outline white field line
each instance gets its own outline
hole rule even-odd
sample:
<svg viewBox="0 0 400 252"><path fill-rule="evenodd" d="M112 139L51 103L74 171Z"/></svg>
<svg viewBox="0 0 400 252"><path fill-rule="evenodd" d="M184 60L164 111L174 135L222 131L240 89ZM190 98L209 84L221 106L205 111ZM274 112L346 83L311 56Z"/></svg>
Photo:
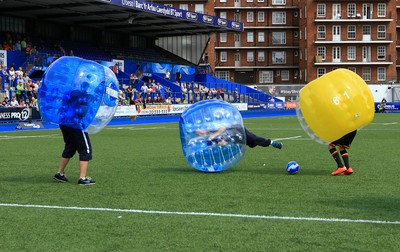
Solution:
<svg viewBox="0 0 400 252"><path fill-rule="evenodd" d="M168 129L165 127L150 127L142 128L129 126L127 127L118 127L110 126L112 127L108 127L107 129L116 130L146 130L163 129Z"/></svg>
<svg viewBox="0 0 400 252"><path fill-rule="evenodd" d="M279 138L273 140L289 140L303 137L301 136L293 136L293 137Z"/></svg>
<svg viewBox="0 0 400 252"><path fill-rule="evenodd" d="M35 138L61 138L61 136L57 134L54 134L50 135L45 135L29 136L18 136L2 135L0 136L0 140L18 139Z"/></svg>
<svg viewBox="0 0 400 252"><path fill-rule="evenodd" d="M217 213L197 212L181 212L167 211L147 210L125 209L102 208L80 207L57 206L43 205L17 204L12 204L0 203L0 207L9 207L32 208L57 209L66 210L91 211L101 211L108 212L129 213L151 214L162 215L173 215L196 216L203 216L210 217L208 216L219 217L244 218L255 219L267 219L284 220L305 221L328 222L362 223L374 224L395 225L400 225L400 221L367 220L359 219L350 219L328 218L304 217L273 216L261 215L232 214Z"/></svg>

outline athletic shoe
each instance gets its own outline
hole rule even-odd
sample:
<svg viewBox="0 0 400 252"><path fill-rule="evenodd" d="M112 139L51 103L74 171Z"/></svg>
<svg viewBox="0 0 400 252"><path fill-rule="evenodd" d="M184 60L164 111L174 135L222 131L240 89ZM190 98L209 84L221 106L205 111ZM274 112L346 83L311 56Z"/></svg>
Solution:
<svg viewBox="0 0 400 252"><path fill-rule="evenodd" d="M81 185L90 185L95 184L95 182L92 178L88 177L87 177L83 179L81 178L79 179L78 184Z"/></svg>
<svg viewBox="0 0 400 252"><path fill-rule="evenodd" d="M55 178L53 179L59 182L68 182L68 181L67 177L63 174L60 174L58 171L54 176L53 178Z"/></svg>
<svg viewBox="0 0 400 252"><path fill-rule="evenodd" d="M271 145L275 148L280 149L282 148L283 144L277 141L272 141Z"/></svg>
<svg viewBox="0 0 400 252"><path fill-rule="evenodd" d="M337 168L338 169L330 174L333 176L335 176L340 174L346 171L346 167L344 165L343 167Z"/></svg>
<svg viewBox="0 0 400 252"><path fill-rule="evenodd" d="M347 169L347 170L343 172L342 176L343 175L351 175L353 172L352 168L350 167L348 168Z"/></svg>

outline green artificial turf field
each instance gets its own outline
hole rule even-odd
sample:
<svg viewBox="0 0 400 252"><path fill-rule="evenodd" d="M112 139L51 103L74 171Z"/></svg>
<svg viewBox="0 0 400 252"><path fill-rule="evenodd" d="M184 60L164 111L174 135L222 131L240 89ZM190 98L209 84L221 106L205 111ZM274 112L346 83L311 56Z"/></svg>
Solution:
<svg viewBox="0 0 400 252"><path fill-rule="evenodd" d="M349 152L354 174L350 176L330 176L331 172L337 167L326 147L310 139L299 125L296 117L284 117L245 119L245 125L251 131L259 135L282 140L284 145L281 150L258 147L253 149L247 148L245 156L237 165L220 173L202 173L189 166L183 157L177 123L108 127L91 137L95 158L90 162L88 174L96 180L96 186L77 186L79 173L77 156L72 159L66 172L70 183L55 183L52 178L56 171L63 146L60 130L28 131L0 133L2 145L0 157L0 251L400 251L400 219L399 154L400 114L377 114L373 122L359 131ZM301 167L298 175L286 175L285 165L292 160L297 161Z"/></svg>

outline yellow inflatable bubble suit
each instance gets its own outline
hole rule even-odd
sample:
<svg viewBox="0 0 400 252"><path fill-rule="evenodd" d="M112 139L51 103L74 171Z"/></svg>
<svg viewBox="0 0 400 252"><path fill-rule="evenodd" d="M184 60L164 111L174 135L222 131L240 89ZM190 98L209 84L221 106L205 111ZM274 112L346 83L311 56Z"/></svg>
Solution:
<svg viewBox="0 0 400 252"><path fill-rule="evenodd" d="M300 90L298 103L296 110L297 116L302 127L308 134L311 138L320 143L327 144L340 138L346 134L369 124L374 119L374 101L373 96L368 86L362 78L354 72L347 69L336 69L310 82Z"/></svg>

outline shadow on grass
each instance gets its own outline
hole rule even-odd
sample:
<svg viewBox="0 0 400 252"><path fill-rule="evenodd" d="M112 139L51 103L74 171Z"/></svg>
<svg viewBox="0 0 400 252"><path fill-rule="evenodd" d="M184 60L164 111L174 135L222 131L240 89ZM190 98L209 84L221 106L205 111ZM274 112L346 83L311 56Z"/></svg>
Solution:
<svg viewBox="0 0 400 252"><path fill-rule="evenodd" d="M363 211L374 212L377 217L386 215L385 213L392 213L397 216L398 211L400 208L400 197L394 198L396 197L355 197L353 198L336 200L332 199L325 201L321 201L321 203L329 206L350 209L354 209Z"/></svg>
<svg viewBox="0 0 400 252"><path fill-rule="evenodd" d="M4 177L0 178L0 181L16 183L27 183L34 184L32 183L40 184L44 184L53 183L51 182L57 183L57 182L53 180L52 176L49 176L42 175L38 176L12 176Z"/></svg>

